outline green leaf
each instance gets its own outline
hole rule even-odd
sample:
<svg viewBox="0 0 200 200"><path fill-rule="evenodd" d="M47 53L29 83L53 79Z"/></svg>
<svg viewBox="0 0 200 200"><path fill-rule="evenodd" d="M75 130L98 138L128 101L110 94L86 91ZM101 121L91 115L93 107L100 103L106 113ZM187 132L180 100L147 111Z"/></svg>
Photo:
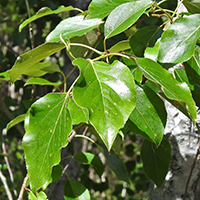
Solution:
<svg viewBox="0 0 200 200"><path fill-rule="evenodd" d="M8 131L8 130L17 124L23 121L24 121L26 114L24 114L17 116L17 117L8 123L6 127L6 135Z"/></svg>
<svg viewBox="0 0 200 200"><path fill-rule="evenodd" d="M127 173L127 171L124 165L120 159L116 156L113 150L112 149L109 153L105 147L104 148L104 154L106 158L106 160L108 164L111 169L116 175L118 179L126 182L129 183L129 177Z"/></svg>
<svg viewBox="0 0 200 200"><path fill-rule="evenodd" d="M58 86L62 84L62 82L60 81L53 83L55 82L51 82L45 79L41 78L32 78L34 77L31 78L26 82L24 86L35 84L36 85L45 85L54 86L56 88L60 87Z"/></svg>
<svg viewBox="0 0 200 200"><path fill-rule="evenodd" d="M25 159L32 191L34 192L40 188L46 186L51 180L51 171L53 166L59 163L60 159L60 149L68 144L67 138L71 132L72 126L72 122L70 114L66 107L67 99L67 94L61 93L50 93L33 103L29 110L25 119L26 134L23 138L23 146L25 155Z"/></svg>
<svg viewBox="0 0 200 200"><path fill-rule="evenodd" d="M147 140L144 140L141 151L141 155L143 162L143 168L147 176L156 184L158 188L162 185L165 179L165 177L168 171L171 158L171 147L168 141L164 138L160 145L161 146L156 147L156 145L152 143Z"/></svg>
<svg viewBox="0 0 200 200"><path fill-rule="evenodd" d="M163 68L157 63L149 59L145 58L136 58L136 61L146 77L148 79L160 85L162 90L166 96L170 99L179 101L183 106L187 108L189 114L193 120L196 119L196 106L194 101L191 95L189 88L186 83L181 83L176 80L171 73Z"/></svg>
<svg viewBox="0 0 200 200"><path fill-rule="evenodd" d="M104 166L100 158L99 157L94 155L94 154L87 152L81 152L77 153L74 157L74 159L79 163L88 165L92 165L92 166L95 170L99 176L100 177L101 177L104 171Z"/></svg>
<svg viewBox="0 0 200 200"><path fill-rule="evenodd" d="M151 4L152 2L149 0L136 0L134 1L125 3L120 5L113 10L108 17L105 24L105 38L107 39L122 32L132 25L133 23L137 21L137 20Z"/></svg>
<svg viewBox="0 0 200 200"><path fill-rule="evenodd" d="M155 47L150 47L146 48L144 55L145 58L148 58L152 60L157 61L159 48L160 41L157 41L155 45L153 46Z"/></svg>
<svg viewBox="0 0 200 200"><path fill-rule="evenodd" d="M134 109L129 118L136 126L150 138L152 142L153 142L158 146L162 140L163 135L166 121L166 110L165 112L163 101L150 89L148 87L144 88L144 90L140 87L136 85L137 92L136 105L135 109Z"/></svg>
<svg viewBox="0 0 200 200"><path fill-rule="evenodd" d="M97 18L101 18L101 19L105 17L114 9L118 6L124 3L128 2L132 2L134 0L116 0L112 1L108 0L92 0L92 1L89 6L87 16L86 14L86 19Z"/></svg>
<svg viewBox="0 0 200 200"><path fill-rule="evenodd" d="M73 96L75 101L79 106L87 108L89 110L90 122L95 128L109 150L110 150L120 128L124 125L128 118L134 108L135 104L136 94L134 81L129 69L122 63L118 61L116 61L110 65L104 62L95 62L95 63L79 58L72 63L79 66L81 70L81 74L74 88L73 92Z"/></svg>
<svg viewBox="0 0 200 200"><path fill-rule="evenodd" d="M82 122L83 122L87 123L89 119L89 111L85 108L78 106L76 102L72 99L74 98L70 98L69 100L68 107L69 111L70 111L73 123L73 125L78 124Z"/></svg>
<svg viewBox="0 0 200 200"><path fill-rule="evenodd" d="M50 182L54 182L58 180L58 178L59 180L62 175L62 171L63 171L62 165L61 167L59 164L55 166L53 166L51 175L52 181Z"/></svg>
<svg viewBox="0 0 200 200"><path fill-rule="evenodd" d="M33 21L34 21L42 17L53 14L58 14L62 12L73 10L75 9L71 6L66 7L64 6L60 6L59 8L53 11L50 8L46 7L41 8L37 13L23 22L19 27L19 31L20 33L25 26Z"/></svg>
<svg viewBox="0 0 200 200"><path fill-rule="evenodd" d="M102 23L103 23L101 19L96 19L98 18L93 19L89 19L87 20L83 18L85 17L81 15L79 16L71 17L64 20L60 22L52 32L47 36L46 41L47 42L56 42L60 41L60 36L61 34L63 38L67 38L69 39L75 36L81 36L97 27Z"/></svg>
<svg viewBox="0 0 200 200"><path fill-rule="evenodd" d="M195 47L196 42L198 37L200 37L200 14L196 14L192 15L178 18L175 22L173 22L169 28L162 35L159 47L158 61L162 62L163 63L180 63L188 60L193 54Z"/></svg>
<svg viewBox="0 0 200 200"><path fill-rule="evenodd" d="M5 80L6 81L10 80L10 78L7 72L8 71L0 73L0 80Z"/></svg>
<svg viewBox="0 0 200 200"><path fill-rule="evenodd" d="M130 45L133 52L136 56L141 57L144 55L144 52L147 47L153 47L157 40L157 39L161 37L162 31L159 27L155 26L147 26L138 30L130 39Z"/></svg>
<svg viewBox="0 0 200 200"><path fill-rule="evenodd" d="M174 74L176 78L179 82L186 82L190 89L191 90L195 89L194 88L194 86L190 84L190 83L185 70L181 69L175 69L174 72Z"/></svg>
<svg viewBox="0 0 200 200"><path fill-rule="evenodd" d="M60 43L46 43L42 45L18 57L14 65L11 70L8 71L8 73L10 77L11 82L14 83L24 72L25 71L30 70L32 66L33 66L40 61L49 56L59 51L65 47L65 45Z"/></svg>
<svg viewBox="0 0 200 200"><path fill-rule="evenodd" d="M187 9L190 13L200 13L200 1L198 0L183 0L183 3Z"/></svg>
<svg viewBox="0 0 200 200"><path fill-rule="evenodd" d="M196 47L194 53L190 59L190 60L187 61L187 62L196 72L196 73L200 75L200 47Z"/></svg>
<svg viewBox="0 0 200 200"><path fill-rule="evenodd" d="M48 62L39 62L35 64L28 68L24 68L23 72L21 69L22 74L34 77L39 77L44 75L48 73L50 73L61 72L61 71L58 65L54 63Z"/></svg>
<svg viewBox="0 0 200 200"><path fill-rule="evenodd" d="M88 189L86 188L80 183L75 180L71 179L68 179L65 184L64 189L64 196L65 200L89 200L91 199L90 194Z"/></svg>
<svg viewBox="0 0 200 200"><path fill-rule="evenodd" d="M31 200L48 200L46 194L42 191L41 190L38 194L37 192L37 197L34 195L32 191L30 191L29 194L28 199Z"/></svg>
<svg viewBox="0 0 200 200"><path fill-rule="evenodd" d="M118 43L111 47L108 51L111 52L117 52L124 51L130 49L129 40L125 40L118 42Z"/></svg>

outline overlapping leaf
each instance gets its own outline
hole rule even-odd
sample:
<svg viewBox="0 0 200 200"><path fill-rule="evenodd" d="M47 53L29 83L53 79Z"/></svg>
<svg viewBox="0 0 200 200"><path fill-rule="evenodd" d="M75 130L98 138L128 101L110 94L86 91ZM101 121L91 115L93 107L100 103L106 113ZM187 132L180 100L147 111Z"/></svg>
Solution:
<svg viewBox="0 0 200 200"><path fill-rule="evenodd" d="M136 105L135 109L134 109L129 118L138 128L148 136L147 138L150 138L152 142L153 142L158 146L160 143L163 137L166 120L166 112L164 108L164 105L162 101L152 90L148 89L148 87L144 90L140 87L136 85L137 92Z"/></svg>
<svg viewBox="0 0 200 200"><path fill-rule="evenodd" d="M64 48L65 46L64 44L60 43L46 43L26 53L19 56L16 61L14 65L11 70L8 71L8 73L10 77L11 82L15 82L23 73L30 70L31 71L34 69L31 69L35 64L49 56ZM37 66L36 64L36 69L34 70L37 70Z"/></svg>
<svg viewBox="0 0 200 200"><path fill-rule="evenodd" d="M134 1L132 0L117 0L113 1L107 0L92 0L92 1L89 6L88 11L86 18L90 19L91 18L101 18L101 19L105 17L114 9L118 6L124 3Z"/></svg>
<svg viewBox="0 0 200 200"><path fill-rule="evenodd" d="M45 186L51 179L51 171L53 166L59 163L60 159L60 149L68 144L67 137L71 133L72 123L71 117L67 108L66 107L67 98L66 94L62 93L49 93L49 94L41 98L32 105L27 114L25 121L26 133L23 139L23 146L25 154L25 159L32 191L34 192L40 188Z"/></svg>
<svg viewBox="0 0 200 200"><path fill-rule="evenodd" d="M183 0L183 3L187 9L190 13L200 13L200 1L198 0Z"/></svg>
<svg viewBox="0 0 200 200"><path fill-rule="evenodd" d="M106 39L107 39L122 32L132 25L144 12L151 4L152 3L151 0L136 0L134 1L125 3L120 5L113 10L108 17L105 24L105 35Z"/></svg>
<svg viewBox="0 0 200 200"><path fill-rule="evenodd" d="M109 150L111 149L113 143L118 131L124 124L128 118L132 111L135 105L135 101L136 95L135 86L133 78L129 70L122 62L116 61L110 65L106 63L102 62L90 62L83 59L78 59L73 62L74 65L78 65L81 70L81 75L78 80L74 88L73 93L73 97L77 104L88 109L90 117L89 119L91 123L95 128L106 145Z"/></svg>
<svg viewBox="0 0 200 200"><path fill-rule="evenodd" d="M141 155L143 162L143 167L146 174L157 186L159 188L163 183L165 179L165 177L168 171L171 158L171 147L168 141L164 138L162 142L159 147L156 147L156 145L152 143L147 140L144 140L141 151Z"/></svg>
<svg viewBox="0 0 200 200"><path fill-rule="evenodd" d="M178 18L162 35L159 47L158 61L162 62L163 63L180 63L188 60L193 54L195 47L196 42L198 37L200 37L200 14L189 15L191 16L182 17Z"/></svg>
<svg viewBox="0 0 200 200"><path fill-rule="evenodd" d="M71 17L64 20L60 22L52 32L47 36L46 41L47 42L56 42L60 41L60 36L61 34L63 38L67 38L69 39L75 36L81 36L97 27L102 23L101 19L96 18L94 19L84 19L84 16L82 15L79 16Z"/></svg>
<svg viewBox="0 0 200 200"><path fill-rule="evenodd" d="M71 6L66 7L64 6L60 6L59 8L53 11L50 8L46 7L41 8L35 15L31 17L26 20L20 25L19 29L20 33L25 26L33 21L34 21L42 17L53 14L58 14L62 12L73 10L75 9Z"/></svg>
<svg viewBox="0 0 200 200"><path fill-rule="evenodd" d="M188 105L186 107L189 112L189 114L193 120L196 118L196 108L195 103L191 95L189 88L186 83L181 83L174 79L173 75L157 63L149 59L145 58L136 58L136 61L146 77L150 80L159 84L161 87L166 96L171 99L179 101L180 103L184 105L184 104Z"/></svg>

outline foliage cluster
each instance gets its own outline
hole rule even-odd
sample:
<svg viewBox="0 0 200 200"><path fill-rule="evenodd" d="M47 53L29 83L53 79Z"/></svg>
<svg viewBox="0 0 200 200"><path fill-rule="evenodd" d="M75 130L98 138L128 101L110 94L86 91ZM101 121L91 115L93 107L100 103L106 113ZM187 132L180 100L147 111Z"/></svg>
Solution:
<svg viewBox="0 0 200 200"><path fill-rule="evenodd" d="M41 8L37 13L23 22L18 29L23 32L24 27L38 19L46 16L75 10L79 12L76 16L64 18L47 36L44 43L18 57L10 70L0 73L0 80L14 83L22 79L26 82L24 86L37 85L48 85L54 87L54 92L50 92L32 103L27 112L19 116L7 124L6 131L24 120L25 134L22 142L29 182L29 200L46 199L47 197L44 191L50 183L61 177L62 171L59 165L61 148L67 146L77 136L88 140L93 144L92 149L97 148L105 158L112 171L116 174L118 179L132 185L134 178L127 175L133 173L134 162L126 162L126 168L116 155L120 153L120 145L126 148L132 157L133 144L124 146L127 137L131 138L133 133L143 136L144 140L141 149L141 156L145 173L159 188L163 184L169 167L171 149L169 143L164 135L167 115L163 100L167 100L189 117L196 126L196 113L199 106L200 68L199 50L200 24L200 5L197 1L189 0L180 1L185 5L189 12L178 13L179 3L175 4L173 11L165 7L166 0L158 2L148 0L118 0L114 1L102 0L92 0L86 12L71 6L61 6L55 10L45 7ZM68 179L65 184L64 193L64 199L88 199L92 198L86 182L81 184L67 175ZM62 69L62 64L51 58L56 55L65 48L74 66L74 70L78 68L80 73L76 80L68 87L67 80L71 73L65 75ZM93 166L97 175L101 178L104 171L104 164L98 155L92 152L78 152L72 157L79 163ZM47 74L58 75L59 79L55 82L46 79ZM170 67L174 67L174 74L168 71ZM89 138L84 132L92 133ZM130 194L135 192L127 189ZM83 134L77 134L82 130Z"/></svg>

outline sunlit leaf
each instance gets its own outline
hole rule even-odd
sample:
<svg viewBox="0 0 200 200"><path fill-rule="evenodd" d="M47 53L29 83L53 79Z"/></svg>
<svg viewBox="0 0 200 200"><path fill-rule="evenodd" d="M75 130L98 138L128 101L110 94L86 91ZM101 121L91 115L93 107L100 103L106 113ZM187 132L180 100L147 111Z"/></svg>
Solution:
<svg viewBox="0 0 200 200"><path fill-rule="evenodd" d="M125 3L120 5L113 10L108 17L106 21L104 29L105 29L105 38L107 39L122 32L132 25L144 12L151 4L152 3L151 0L136 0L134 1Z"/></svg>
<svg viewBox="0 0 200 200"><path fill-rule="evenodd" d="M159 189L163 183L165 179L165 177L168 171L171 158L171 147L168 141L164 138L160 145L157 148L156 145L147 140L144 140L141 151L141 155L143 162L143 167L146 174L157 186Z"/></svg>
<svg viewBox="0 0 200 200"><path fill-rule="evenodd" d="M160 85L162 90L168 98L178 101L188 110L189 114L193 120L196 119L196 106L194 101L191 95L190 89L186 83L181 83L176 80L171 73L163 68L157 63L149 59L145 58L136 58L136 61L146 77L147 78L152 81L159 84Z"/></svg>
<svg viewBox="0 0 200 200"><path fill-rule="evenodd" d="M116 0L112 1L108 0L92 0L92 1L89 6L87 16L86 14L86 18L90 19L91 18L101 18L101 19L105 17L114 9L118 6L124 3L134 1L132 0Z"/></svg>
<svg viewBox="0 0 200 200"><path fill-rule="evenodd" d="M30 108L25 119L26 134L23 138L23 146L25 155L25 159L32 191L34 192L43 186L44 188L48 184L51 179L51 171L53 166L59 163L60 159L60 149L68 144L67 138L71 132L72 126L72 122L70 114L66 107L67 99L67 95L64 93L50 93L36 101Z"/></svg>
<svg viewBox="0 0 200 200"><path fill-rule="evenodd" d="M46 43L26 53L19 56L16 61L14 65L11 70L8 71L8 73L10 77L11 82L14 83L25 71L30 70L32 66L33 66L40 61L49 56L59 51L65 47L65 45L61 43Z"/></svg>
<svg viewBox="0 0 200 200"><path fill-rule="evenodd" d="M7 71L5 72L0 73L0 80L10 80L10 78Z"/></svg>
<svg viewBox="0 0 200 200"><path fill-rule="evenodd" d="M64 20L60 22L52 32L47 36L46 41L47 42L56 42L60 41L60 36L61 34L63 38L67 38L69 39L75 36L81 36L97 27L102 23L103 23L101 19L96 19L98 18L93 19L89 19L87 20L83 18L85 17L81 15L79 16L71 17Z"/></svg>
<svg viewBox="0 0 200 200"><path fill-rule="evenodd" d="M106 145L108 149L111 149L113 143L116 137L118 131L125 123L133 109L135 105L136 94L134 81L130 71L122 62L116 61L110 65L104 62L90 62L86 60L82 59L77 59L72 63L79 66L81 70L81 74L74 88L73 92L73 96L75 101L79 106L87 108L89 111L89 121L95 128Z"/></svg>
<svg viewBox="0 0 200 200"><path fill-rule="evenodd" d="M24 27L31 22L36 20L42 17L53 14L58 14L62 12L73 10L75 9L71 6L66 7L64 6L60 6L59 8L53 11L50 8L46 7L41 8L37 13L23 22L19 27L19 32L21 32Z"/></svg>
<svg viewBox="0 0 200 200"><path fill-rule="evenodd" d="M180 63L188 60L193 54L195 47L196 42L198 37L200 37L200 14L196 14L192 15L178 18L176 21L171 24L171 25L162 35L159 47L158 61L164 63Z"/></svg>

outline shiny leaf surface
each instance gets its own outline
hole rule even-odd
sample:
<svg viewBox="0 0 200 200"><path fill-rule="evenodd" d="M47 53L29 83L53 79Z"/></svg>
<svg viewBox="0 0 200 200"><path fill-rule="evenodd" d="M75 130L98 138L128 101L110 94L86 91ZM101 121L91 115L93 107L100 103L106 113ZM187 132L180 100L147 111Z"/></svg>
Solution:
<svg viewBox="0 0 200 200"><path fill-rule="evenodd" d="M98 18L93 19L89 19L87 20L83 18L85 17L81 15L79 16L71 17L64 20L60 22L52 32L47 36L46 41L47 42L56 42L60 41L60 36L61 34L63 38L67 38L69 39L75 36L81 36L97 27L102 23L101 19L96 19Z"/></svg>
<svg viewBox="0 0 200 200"><path fill-rule="evenodd" d="M108 149L111 149L113 143L116 137L118 130L124 125L132 111L135 105L136 94L134 81L129 69L122 63L118 61L116 61L110 65L106 63L102 62L90 62L86 60L82 59L78 59L72 62L74 63L72 64L80 66L81 74L74 88L73 92L73 96L75 101L79 106L87 108L89 111L89 121L95 128L106 145Z"/></svg>
<svg viewBox="0 0 200 200"><path fill-rule="evenodd" d="M23 146L25 154L25 159L32 191L34 192L43 186L44 187L51 179L51 171L53 166L59 163L60 159L60 149L68 144L67 138L71 132L72 126L72 122L70 114L66 107L67 99L67 95L63 93L50 93L36 101L30 108L25 119L26 134L23 138Z"/></svg>
<svg viewBox="0 0 200 200"><path fill-rule="evenodd" d="M105 38L107 39L122 32L132 25L144 12L151 4L152 2L149 0L136 0L134 1L125 3L120 5L113 10L108 17L106 21L104 29L105 29Z"/></svg>
<svg viewBox="0 0 200 200"><path fill-rule="evenodd" d="M171 25L162 35L159 48L158 61L164 63L180 63L188 60L193 54L195 47L196 42L198 37L200 37L200 14L196 14L188 16L179 18L174 22Z"/></svg>
<svg viewBox="0 0 200 200"><path fill-rule="evenodd" d="M163 68L157 63L149 59L145 58L136 58L136 61L146 77L147 78L152 81L159 84L160 85L162 90L168 98L179 101L182 105L186 107L189 113L189 114L193 120L196 119L196 106L194 101L192 98L189 88L186 83L181 83L176 80L171 73Z"/></svg>

